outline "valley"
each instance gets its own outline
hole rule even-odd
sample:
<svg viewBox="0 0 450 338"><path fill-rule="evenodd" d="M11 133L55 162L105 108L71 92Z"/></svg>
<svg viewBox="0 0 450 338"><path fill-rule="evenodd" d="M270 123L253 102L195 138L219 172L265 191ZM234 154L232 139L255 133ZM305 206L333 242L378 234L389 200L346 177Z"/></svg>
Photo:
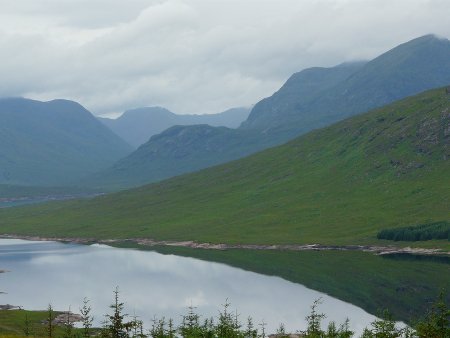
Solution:
<svg viewBox="0 0 450 338"><path fill-rule="evenodd" d="M406 99L380 109L345 120L330 127L312 132L284 145L270 149L241 160L138 188L85 200L58 202L35 207L6 209L0 210L0 224L2 232L23 235L82 237L97 239L147 237L157 240L190 241L236 244L270 244L379 245L376 232L386 228L412 225L423 222L448 220L449 193L447 152L448 148L448 137L445 132L449 122L449 99L444 87ZM419 242L427 246L433 244L448 250L448 241Z"/></svg>
<svg viewBox="0 0 450 338"><path fill-rule="evenodd" d="M430 305L439 297L441 311L450 303L450 51L449 39L428 33L385 49L372 47L359 54L338 55L316 67L299 68L293 60L283 84L271 95L249 105L242 97L255 97L254 88L272 88L281 75L257 78L267 70L256 72L257 60L247 61L245 78L238 70L210 82L211 71L201 75L202 85L193 89L188 83L199 76L194 68L183 76L177 73L180 59L173 63L169 78L161 80L153 68L151 84L138 77L138 87L126 88L111 76L115 91L89 98L83 106L74 99L47 99L68 90L43 93L29 89L18 94L34 98L6 95L0 98L0 280L0 336L20 337L32 335L24 329L23 314L30 317L37 337L52 336L51 323L42 309L56 307L56 313L82 307L84 296L93 301L94 328L63 332L63 327L56 328L56 335L68 338L99 336L105 338L144 337L144 322L152 338L197 337L184 332L187 317L179 317L188 308L190 320L199 321L192 310L197 307L219 323L208 337L221 338L268 337L252 331L238 333L242 318L253 315L258 322L270 321L268 330L285 338L283 322L290 333L300 329L308 337L350 338L349 328L364 338L379 337L363 329L383 318L383 326L400 321L420 331L424 314L435 314L436 307ZM104 316L103 309L120 309L119 286L131 305L125 310L142 319L140 333L120 332L111 325L120 315ZM328 305L323 310L330 319L342 324L340 333L311 332L311 318L325 319L313 311L322 298ZM230 298L243 313L227 314L234 333L219 333L224 314L216 307ZM79 35L72 51L96 44L82 38L89 30ZM132 73L140 74L147 67L164 67L165 62L149 63L144 66L137 62ZM223 81L223 92L213 100L206 94ZM98 81L79 75L80 91ZM263 66L279 70L284 64L276 58ZM100 40L109 34L109 27L95 27ZM413 337L405 330L385 337ZM174 318L178 329L173 331L165 318ZM219 51L204 58L203 67L213 55L226 56ZM215 326L206 319L202 331ZM321 45L303 47L310 53ZM186 55L197 54L185 46ZM345 316L352 316L346 330ZM243 45L236 48L249 56ZM123 67L124 63L115 63L114 69ZM419 338L436 337L420 333ZM450 330L446 323L440 330Z"/></svg>

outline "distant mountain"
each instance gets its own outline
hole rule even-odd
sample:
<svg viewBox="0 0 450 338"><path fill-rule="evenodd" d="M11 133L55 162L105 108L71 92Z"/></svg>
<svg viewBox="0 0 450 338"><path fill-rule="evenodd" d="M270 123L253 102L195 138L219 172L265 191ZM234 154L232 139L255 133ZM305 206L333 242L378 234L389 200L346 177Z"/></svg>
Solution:
<svg viewBox="0 0 450 338"><path fill-rule="evenodd" d="M259 133L237 130L224 127L212 127L208 125L194 125L192 126L174 126L157 135L152 136L148 142L139 147L136 151L119 161L110 168L92 176L84 181L84 185L103 187L110 189L118 189L132 186L136 186L193 171L242 157L263 148L265 143L261 142Z"/></svg>
<svg viewBox="0 0 450 338"><path fill-rule="evenodd" d="M191 143L186 136L180 143L177 135L165 134L164 139L167 145L176 145L177 153L187 154L181 159L170 151L163 155L161 148L154 143L156 139L152 139L127 158L109 170L109 177L114 177L121 182L151 182L236 159L269 147L281 144L297 136L317 128L323 127L352 115L358 114L424 90L446 85L450 82L450 41L429 35L404 43L369 62L346 63L332 68L309 68L293 75L278 92L256 104L248 118L236 132L231 132L221 139L220 148L213 151L206 151L202 148L191 146L198 141L198 135L187 133L197 141ZM206 143L215 138L216 133L221 135L221 131L210 129L208 134L203 135L202 142ZM158 156L147 151L155 147L161 150ZM131 169L139 167L138 171Z"/></svg>
<svg viewBox="0 0 450 338"><path fill-rule="evenodd" d="M447 85L450 81L450 41L431 35L426 35L398 46L367 63L347 64L329 69L309 69L293 75L277 93L255 105L247 121L243 124L243 128L261 130L267 133L284 133L287 139L294 135L308 131L312 129L322 127L346 117L379 107L399 99L430 89Z"/></svg>
<svg viewBox="0 0 450 338"><path fill-rule="evenodd" d="M149 140L151 136L158 134L171 127L177 125L184 125L207 124L211 126L222 126L230 128L237 128L248 116L250 112L250 108L233 108L218 114L192 115L177 115L164 108L158 107L148 107L146 108L140 108L127 111L117 119L99 118L100 121L106 125L119 136L136 148Z"/></svg>
<svg viewBox="0 0 450 338"><path fill-rule="evenodd" d="M214 243L265 244L309 244L344 245L377 244L376 232L385 228L449 220L448 205L450 181L450 95L442 88L411 97L365 114L352 117L328 127L310 132L288 143L236 161L138 188L94 198L90 200L60 203L19 210L0 210L0 228L7 233L47 236L79 236L93 238L151 238L159 240L191 240ZM175 127L170 131L178 140L183 141L182 131ZM180 148L168 157L184 158L187 154ZM169 133L159 140L170 143ZM200 127L203 133L209 133L209 128ZM195 144L203 152L206 147ZM447 247L443 239L442 246Z"/></svg>
<svg viewBox="0 0 450 338"><path fill-rule="evenodd" d="M242 126L236 130L197 125L193 126L177 126L151 138L148 142L139 147L134 153L116 163L112 168L90 177L84 184L97 185L102 188L117 189L148 183L179 175L240 158L274 145L282 143L288 138L284 132L279 134L272 133L268 134L256 128L248 128L245 121ZM281 105L288 105L299 98L299 96L307 98L316 93L323 87L331 87L341 80L349 76L365 64L362 62L345 64L331 68L313 68L305 70L292 76L280 91L284 94L274 100ZM162 108L148 108L153 110L152 115L160 116L156 120L164 120L160 117L165 117L167 124L169 119L174 122L176 115ZM265 99L256 105L265 104L271 99ZM132 129L137 119L127 126ZM145 110L143 115L151 116ZM125 122L120 124L125 128ZM135 115L140 113L136 110ZM180 152L184 156L179 156Z"/></svg>
<svg viewBox="0 0 450 338"><path fill-rule="evenodd" d="M61 202L22 208L0 209L0 227L3 234L108 239L146 239L208 243L268 245L283 244L297 245L314 243L331 246L362 245L382 246L387 244L377 239L376 234L380 229L449 220L450 154L450 95L439 89L406 99L359 116L355 116L323 129L313 131L281 146L270 149L240 160L150 185L85 200ZM190 250L201 259L208 257L226 263L233 262L243 268L278 275L281 267L286 277L315 275L306 281L311 288L329 286L330 275L339 275L343 282L330 287L329 292L362 306L372 313L386 306L386 300L394 298L393 304L403 309L398 320L409 320L424 312L436 290L448 285L448 266L435 270L428 267L445 265L443 260L419 261L414 255L399 273L398 262L385 258L375 261L367 260L374 255L361 252L322 252L323 260L316 262L318 255L285 251L281 257L273 250L267 250L261 257L263 250L230 250L226 252L216 250L203 254L204 250ZM394 242L389 244L397 247L408 246L449 250L449 242L445 239L426 242L404 243ZM364 284L376 281L374 289L360 289L354 296L354 285L348 286L349 273ZM317 283L317 271L311 266L323 262L323 280ZM170 248L163 252L191 255L187 248ZM393 274L395 282L391 282L379 271ZM362 273L357 264L367 266L368 274ZM417 271L413 278L407 277L406 270ZM273 264L271 269L261 271L261 267ZM345 265L351 267L343 272L338 268ZM349 289L352 295L339 292ZM379 265L387 266L387 270L380 270ZM387 289L382 300L379 295ZM436 282L430 288L430 279ZM376 301L367 303L367 297ZM315 261L310 266L305 261Z"/></svg>
<svg viewBox="0 0 450 338"><path fill-rule="evenodd" d="M65 184L107 167L132 151L131 147L97 120L92 114L76 102L64 100L56 100L44 102L21 98L0 99L0 184L41 185L60 185Z"/></svg>
<svg viewBox="0 0 450 338"><path fill-rule="evenodd" d="M306 69L292 75L280 89L270 97L263 99L255 105L249 117L242 125L242 129L256 129L266 132L280 125L285 125L298 120L298 110L307 105L316 98L324 96L326 92L338 85L365 66L367 62L359 61L361 62L345 63L331 68L315 67ZM303 127L305 131L311 129L311 123L306 123L302 126L298 125L291 125L286 129L292 129L293 133L297 133L299 128ZM305 114L304 118L312 121L317 118L316 114Z"/></svg>

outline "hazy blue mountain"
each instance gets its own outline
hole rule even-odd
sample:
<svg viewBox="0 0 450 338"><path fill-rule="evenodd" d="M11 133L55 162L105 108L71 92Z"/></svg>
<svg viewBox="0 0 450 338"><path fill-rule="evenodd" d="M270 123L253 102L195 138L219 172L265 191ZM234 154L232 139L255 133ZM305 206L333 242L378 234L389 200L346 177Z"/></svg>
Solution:
<svg viewBox="0 0 450 338"><path fill-rule="evenodd" d="M174 126L157 135L152 136L148 142L142 145L130 155L119 161L109 169L87 178L83 184L111 189L118 189L126 187L136 186L193 171L243 157L258 150L266 148L258 132L245 131L223 127L213 127L205 124L189 126Z"/></svg>
<svg viewBox="0 0 450 338"><path fill-rule="evenodd" d="M233 108L218 114L194 115L177 115L164 108L158 107L147 107L145 108L140 108L127 111L117 119L99 118L101 122L106 125L118 135L136 148L149 140L151 136L158 134L175 125L184 125L207 124L211 126L222 126L232 128L237 128L248 117L251 108Z"/></svg>
<svg viewBox="0 0 450 338"><path fill-rule="evenodd" d="M0 184L43 185L61 185L105 168L109 166L132 151L131 147L97 120L92 114L76 102L64 100L56 100L48 102L43 102L20 98L0 99Z"/></svg>
<svg viewBox="0 0 450 338"><path fill-rule="evenodd" d="M309 69L293 75L277 93L255 105L247 121L243 124L243 128L258 129L265 132L284 133L287 138L317 128L325 126L349 116L357 114L430 89L447 85L450 81L450 41L431 35L426 35L398 46L367 63L347 64L329 69ZM326 82L321 80L322 74L327 74Z"/></svg>
<svg viewBox="0 0 450 338"><path fill-rule="evenodd" d="M243 157L276 144L282 143L286 138L286 133L274 134L267 134L257 129L253 130L244 126L237 129L220 128L200 125L192 126L176 126L150 138L148 142L142 145L134 152L117 163L111 168L91 177L85 182L107 188L117 189L156 181L177 175L190 172ZM363 62L345 64L331 68L312 68L293 75L279 92L286 89L292 101L297 99L296 88L300 88L301 94L306 98L311 96L324 86L332 86L338 81L348 76L361 67ZM177 116L164 108L149 108L153 110L152 115L158 116L160 122L165 116L165 123L173 122ZM135 121L131 121L128 128L134 128ZM150 116L149 112L144 109L142 115ZM265 99L256 105L269 100ZM136 110L137 116L141 110ZM124 132L131 133L133 129ZM120 124L125 128L125 123ZM308 85L311 81L314 85Z"/></svg>
<svg viewBox="0 0 450 338"><path fill-rule="evenodd" d="M122 160L109 170L109 176L123 182L151 182L225 162L245 156L268 147L283 143L310 130L326 126L352 115L358 114L425 90L450 84L450 41L428 35L400 45L369 62L346 63L330 68L310 68L295 74L272 96L261 101L255 105L246 121L237 130L227 133L225 137L217 137L223 133L220 129L208 128L208 133L200 137L195 133L186 133L180 143L179 134L163 133L164 147L158 142L159 138L153 138L128 157ZM206 143L220 138L220 147L205 151ZM169 150L169 146L176 147L176 152ZM201 142L205 143L203 147L194 146ZM193 137L194 142L190 142L189 137Z"/></svg>
<svg viewBox="0 0 450 338"><path fill-rule="evenodd" d="M321 97L323 93L341 83L364 66L367 62L359 61L361 62L345 63L331 68L315 67L306 69L292 75L280 89L270 97L264 99L256 104L247 120L242 124L242 128L249 129L258 129L264 131L270 130L276 126L285 124L297 119L296 113L301 107L305 106L317 97ZM292 130L298 126L291 126ZM305 128L310 128L306 124Z"/></svg>

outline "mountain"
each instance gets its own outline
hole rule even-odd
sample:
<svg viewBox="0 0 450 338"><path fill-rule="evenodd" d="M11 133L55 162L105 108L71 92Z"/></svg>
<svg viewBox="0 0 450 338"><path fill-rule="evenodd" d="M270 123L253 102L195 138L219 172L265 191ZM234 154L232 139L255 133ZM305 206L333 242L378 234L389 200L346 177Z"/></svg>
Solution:
<svg viewBox="0 0 450 338"><path fill-rule="evenodd" d="M405 97L419 93L426 90L447 85L450 81L450 41L431 35L426 35L400 45L367 63L347 64L326 70L322 69L309 69L293 75L277 93L255 105L247 121L243 124L244 128L262 130L266 132L285 133L287 138L294 134L302 133L315 128L322 127L343 118L379 107ZM320 76L324 74L328 74L326 81Z"/></svg>
<svg viewBox="0 0 450 338"><path fill-rule="evenodd" d="M105 168L132 151L131 147L98 121L92 114L76 102L64 100L56 100L44 102L21 98L0 99L0 184L36 185L60 185L65 184Z"/></svg>
<svg viewBox="0 0 450 338"><path fill-rule="evenodd" d="M306 69L292 75L280 89L270 97L263 99L255 105L249 117L242 125L242 129L257 129L266 132L272 129L276 126L285 125L298 120L298 110L305 106L314 99L318 97L323 97L328 91L344 81L365 66L367 62L360 61L360 62L345 63L337 66L328 68L320 67L315 67ZM295 133L301 127L309 131L313 128L306 123L302 126L290 126ZM305 114L304 119L308 118L312 121L317 118L315 114L311 115Z"/></svg>
<svg viewBox="0 0 450 338"><path fill-rule="evenodd" d="M122 160L107 171L94 176L99 181L89 180L89 185L94 184L111 188L117 180L116 188L134 186L138 184L148 183L243 157L269 147L281 144L297 136L317 128L323 127L352 115L358 114L421 91L450 83L450 41L428 35L400 45L369 62L346 63L330 68L310 68L295 74L273 95L257 103L252 110L248 118L236 132L227 132L227 137L223 137L224 130L210 128L200 138L196 128L185 128L182 143L177 133L165 133L160 140L156 138L151 139L133 154ZM211 143L215 143L217 139L221 140L217 147L208 150L198 146L198 142ZM166 145L161 147L162 138ZM183 158L176 155L183 152ZM194 138L191 143L187 136Z"/></svg>
<svg viewBox="0 0 450 338"><path fill-rule="evenodd" d="M248 116L250 112L250 108L233 108L218 114L192 115L177 115L164 108L158 107L148 107L146 108L140 108L127 111L117 119L101 118L98 119L127 142L137 148L138 147L149 140L151 136L158 134L171 127L177 125L184 125L207 124L211 126L222 126L230 128L237 128Z"/></svg>
<svg viewBox="0 0 450 338"><path fill-rule="evenodd" d="M91 199L50 204L13 210L0 210L0 225L3 233L110 238L122 238L145 237L160 240L189 240L216 243L291 244L321 243L331 245L378 244L376 234L379 229L441 221L449 221L448 206L450 195L450 95L442 88L411 97L365 114L352 117L328 127L310 132L284 145L269 149L243 159L142 187ZM431 243L448 249L448 241Z"/></svg>
<svg viewBox="0 0 450 338"><path fill-rule="evenodd" d="M259 133L248 131L244 132L240 130L223 127L212 127L203 123L203 125L181 126L174 126L157 135L152 136L148 142L142 145L135 151L128 156L115 163L112 167L97 174L92 175L83 181L83 185L112 190L140 185L197 170L239 158L264 148L264 144L261 140Z"/></svg>

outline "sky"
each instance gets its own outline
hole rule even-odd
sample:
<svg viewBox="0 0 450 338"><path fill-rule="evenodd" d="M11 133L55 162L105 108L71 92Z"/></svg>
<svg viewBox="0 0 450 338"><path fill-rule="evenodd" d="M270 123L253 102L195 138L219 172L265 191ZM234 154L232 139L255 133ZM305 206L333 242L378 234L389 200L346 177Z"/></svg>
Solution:
<svg viewBox="0 0 450 338"><path fill-rule="evenodd" d="M111 116L129 109L146 106L161 106L180 114L193 113L198 114L217 113L232 107L248 106L275 92L293 73L312 66L330 67L343 62L371 59L403 42L430 33L450 38L450 1L444 0L139 0L0 0L0 97L20 96L41 100L63 98L77 101L95 114Z"/></svg>

